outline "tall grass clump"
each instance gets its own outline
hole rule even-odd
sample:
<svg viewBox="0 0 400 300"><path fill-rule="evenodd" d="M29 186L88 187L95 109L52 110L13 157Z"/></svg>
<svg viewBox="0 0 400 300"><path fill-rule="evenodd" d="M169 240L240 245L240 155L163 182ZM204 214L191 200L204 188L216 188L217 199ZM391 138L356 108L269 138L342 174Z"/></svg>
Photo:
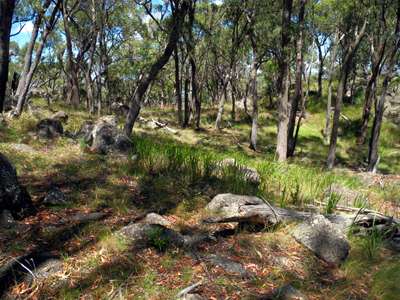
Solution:
<svg viewBox="0 0 400 300"><path fill-rule="evenodd" d="M303 166L283 164L272 161L265 161L259 164L258 169L262 179L261 189L264 194L272 196L281 206L292 205L301 205L309 203L313 203L314 199L319 199L326 189L331 184L335 181L335 176L318 168L302 167Z"/></svg>
<svg viewBox="0 0 400 300"><path fill-rule="evenodd" d="M240 194L257 194L257 190L255 186L248 182L240 168L240 164L230 165L226 165L222 164L223 156L215 152L198 149L192 146L181 144L171 141L166 141L158 142L142 136L136 138L135 145L136 169L144 174L164 175L188 184L207 183L212 185L218 190L222 192L228 192Z"/></svg>

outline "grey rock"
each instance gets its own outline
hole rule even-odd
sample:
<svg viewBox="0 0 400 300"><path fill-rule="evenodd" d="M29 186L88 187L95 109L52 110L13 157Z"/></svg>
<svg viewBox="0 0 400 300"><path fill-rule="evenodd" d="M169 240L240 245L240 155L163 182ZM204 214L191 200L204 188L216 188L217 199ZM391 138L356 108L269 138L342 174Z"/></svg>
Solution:
<svg viewBox="0 0 400 300"><path fill-rule="evenodd" d="M134 223L121 228L118 232L119 235L124 237L128 242L134 246L139 248L152 246L159 247L167 247L171 245L178 247L182 247L184 244L184 239L182 235L171 229L155 224L138 223Z"/></svg>
<svg viewBox="0 0 400 300"><path fill-rule="evenodd" d="M0 228L10 228L14 226L15 225L15 221L10 211L6 210L4 210L0 212Z"/></svg>
<svg viewBox="0 0 400 300"><path fill-rule="evenodd" d="M132 143L131 139L124 134L117 134L115 138L113 149L118 151L121 152L127 152L132 149Z"/></svg>
<svg viewBox="0 0 400 300"><path fill-rule="evenodd" d="M92 134L93 140L91 148L92 151L95 152L102 154L105 154L111 149L115 142L115 137L118 133L117 128L109 123L101 121L97 123L96 123L93 129Z"/></svg>
<svg viewBox="0 0 400 300"><path fill-rule="evenodd" d="M262 297L262 299L267 300L307 300L308 298L302 293L293 287L293 286L289 284L278 288L274 290L268 295L264 297Z"/></svg>
<svg viewBox="0 0 400 300"><path fill-rule="evenodd" d="M94 127L94 123L91 121L84 121L80 129L76 135L78 137L83 139L85 143L90 144L91 144L93 140L92 133Z"/></svg>
<svg viewBox="0 0 400 300"><path fill-rule="evenodd" d="M114 102L111 106L111 108L115 115L120 116L126 116L128 114L129 110L129 106L119 102Z"/></svg>
<svg viewBox="0 0 400 300"><path fill-rule="evenodd" d="M218 194L206 207L206 208L210 215L202 221L205 223L224 223L231 222L248 223L268 226L282 222L301 221L309 218L312 214L308 212L299 211L277 207L275 207L268 203L257 197L251 196L228 194Z"/></svg>
<svg viewBox="0 0 400 300"><path fill-rule="evenodd" d="M310 219L300 224L292 231L292 234L295 239L317 255L320 258L332 265L337 266L344 262L348 255L350 248L349 242L347 241L346 237L341 230L322 215L317 215Z"/></svg>
<svg viewBox="0 0 400 300"><path fill-rule="evenodd" d="M0 153L0 211L9 210L15 218L23 217L32 211L33 207L31 199L28 193L24 187L18 182L17 174L15 169L11 163L4 155Z"/></svg>
<svg viewBox="0 0 400 300"><path fill-rule="evenodd" d="M171 222L170 222L162 216L158 214L154 213L148 213L143 221L144 223L149 224L160 225L166 227L170 227L172 226Z"/></svg>
<svg viewBox="0 0 400 300"><path fill-rule="evenodd" d="M67 200L65 194L57 187L52 187L48 192L44 198L43 202L44 204L53 205L62 205L67 203Z"/></svg>
<svg viewBox="0 0 400 300"><path fill-rule="evenodd" d="M178 298L178 300L205 300L207 299L203 297L198 294L186 294Z"/></svg>
<svg viewBox="0 0 400 300"><path fill-rule="evenodd" d="M58 111L58 112L52 115L51 118L52 119L58 120L64 123L66 123L68 120L68 114L63 111Z"/></svg>
<svg viewBox="0 0 400 300"><path fill-rule="evenodd" d="M11 143L10 145L9 143L9 147L16 151L21 152L30 153L34 153L37 151L30 146L26 144Z"/></svg>
<svg viewBox="0 0 400 300"><path fill-rule="evenodd" d="M78 133L78 137L83 138L85 142L91 147L91 151L97 153L102 154L106 154L112 151L115 151L121 153L125 153L129 151L132 147L132 141L125 134L121 133L117 126L117 119L113 116L105 116L100 118L94 123L90 121L85 122Z"/></svg>
<svg viewBox="0 0 400 300"><path fill-rule="evenodd" d="M99 118L97 123L106 123L114 127L117 127L118 123L118 120L116 116L111 115L107 115Z"/></svg>
<svg viewBox="0 0 400 300"><path fill-rule="evenodd" d="M188 249L193 249L197 247L205 242L217 241L217 239L212 234L208 233L193 233L195 234L185 235L184 236L184 247Z"/></svg>
<svg viewBox="0 0 400 300"><path fill-rule="evenodd" d="M220 194L214 197L210 203L206 206L206 210L211 213L226 217L233 216L240 214L242 206L253 205L265 205L264 201L257 197L252 196L238 195L227 193L225 194Z"/></svg>
<svg viewBox="0 0 400 300"><path fill-rule="evenodd" d="M216 266L218 266L225 270L226 272L244 277L250 277L250 273L245 269L243 265L227 258L217 255L210 255L205 258L209 261L209 262Z"/></svg>
<svg viewBox="0 0 400 300"><path fill-rule="evenodd" d="M105 213L101 212L94 212L92 213L78 213L71 217L69 220L73 222L84 223L101 219L105 217L106 215Z"/></svg>
<svg viewBox="0 0 400 300"><path fill-rule="evenodd" d="M40 121L39 122L36 127L38 136L42 138L51 139L52 139L59 136L63 134L64 131L63 128L61 121L54 119L44 119Z"/></svg>
<svg viewBox="0 0 400 300"><path fill-rule="evenodd" d="M32 271L32 274L28 273L25 279L29 284L33 282L35 280L44 280L55 275L63 270L63 264L62 260L58 259L49 259L36 268Z"/></svg>
<svg viewBox="0 0 400 300"><path fill-rule="evenodd" d="M340 230L341 232L345 234L349 233L350 230L354 220L354 216L350 215L326 215L325 217L332 223L336 226L336 228Z"/></svg>

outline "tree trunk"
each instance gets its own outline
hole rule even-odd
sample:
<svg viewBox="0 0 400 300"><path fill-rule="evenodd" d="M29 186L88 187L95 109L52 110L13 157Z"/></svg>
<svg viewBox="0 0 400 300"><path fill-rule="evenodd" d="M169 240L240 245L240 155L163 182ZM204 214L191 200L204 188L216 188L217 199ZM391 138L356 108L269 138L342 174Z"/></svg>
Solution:
<svg viewBox="0 0 400 300"><path fill-rule="evenodd" d="M183 127L185 128L189 126L190 117L191 111L190 107L189 90L190 83L189 74L189 66L186 67L186 72L184 88L184 120Z"/></svg>
<svg viewBox="0 0 400 300"><path fill-rule="evenodd" d="M71 34L69 28L69 22L68 20L69 16L67 10L67 1L64 1L62 10L64 26L66 42L67 56L67 60L68 62L67 67L67 71L68 81L67 102L72 104L76 109L79 105L80 101L79 85L79 81L77 71L77 67L74 61L74 56L72 46L72 41Z"/></svg>
<svg viewBox="0 0 400 300"><path fill-rule="evenodd" d="M7 0L5 1L0 1L0 113L3 112L6 89L8 79L9 57L9 47L10 35L12 23L12 19L15 6L15 0Z"/></svg>
<svg viewBox="0 0 400 300"><path fill-rule="evenodd" d="M191 73L192 95L192 100L194 101L195 117L195 128L200 130L201 106L201 101L198 94L197 72L197 68L195 60L195 48L193 34L193 28L195 16L195 8L196 0L191 0L189 5L188 14L189 19L188 23L189 27L188 30L189 34L188 47L189 61L191 68Z"/></svg>
<svg viewBox="0 0 400 300"><path fill-rule="evenodd" d="M389 55L389 61L387 67L387 72L384 78L383 84L382 91L375 109L375 116L373 124L369 146L369 151L368 160L369 162L367 170L371 172L375 172L379 161L378 151L380 134L382 123L385 106L385 101L388 87L393 75L394 68L397 62L397 58L400 46L400 2L399 0L397 10L397 18L395 30L395 41L392 49Z"/></svg>
<svg viewBox="0 0 400 300"><path fill-rule="evenodd" d="M319 41L317 36L317 38L315 40L317 45L318 53L319 64L318 71L318 77L317 82L318 80L318 86L317 95L320 99L322 95L322 79L324 72L324 62L325 58L322 52L322 46Z"/></svg>
<svg viewBox="0 0 400 300"><path fill-rule="evenodd" d="M43 3L43 8L39 10L36 14L34 22L30 40L27 48L24 60L24 64L23 68L18 85L16 96L18 98L25 88L26 77L29 72L31 68L32 61L34 48L42 21L47 9L51 5L51 0L46 0L44 4ZM17 115L21 113L17 113Z"/></svg>
<svg viewBox="0 0 400 300"><path fill-rule="evenodd" d="M160 71L165 65L168 61L172 54L179 39L181 26L186 15L188 10L188 4L186 1L182 1L180 4L175 7L175 11L173 13L173 25L168 38L168 42L165 48L163 53L153 64L147 74L143 76L139 83L136 91L131 102L129 112L127 116L124 128L124 131L127 136L131 135L134 124L139 114L143 99L143 95L144 96L149 86L154 80Z"/></svg>
<svg viewBox="0 0 400 300"><path fill-rule="evenodd" d="M339 41L339 32L337 29L334 37L330 63L329 70L328 90L327 105L325 121L324 136L326 143L329 141L330 137L330 125L332 105L332 88L333 80L335 69L335 63L337 54L337 50Z"/></svg>
<svg viewBox="0 0 400 300"><path fill-rule="evenodd" d="M302 84L303 70L303 48L304 26L304 21L305 7L307 0L301 0L300 4L299 21L299 28L300 26L299 36L296 45L296 81L295 94L291 101L289 118L288 129L288 145L287 156L290 157L294 155L295 147L295 133L296 119L297 113L299 106L303 99L303 88Z"/></svg>
<svg viewBox="0 0 400 300"><path fill-rule="evenodd" d="M332 130L330 140L330 144L327 161L327 165L328 169L332 169L335 162L337 141L340 115L341 111L341 107L345 90L348 74L352 65L353 58L360 43L365 33L367 22L367 20L365 20L362 28L353 41L348 41L348 44L344 52L344 58L342 63L343 65L341 70L336 102L333 120Z"/></svg>
<svg viewBox="0 0 400 300"><path fill-rule="evenodd" d="M52 31L57 21L57 15L59 10L60 0L55 4L49 20L43 33L42 32L41 40L38 46L36 51L34 60L24 78L24 80L19 80L24 85L20 89L18 96L18 101L16 109L16 114L17 116L21 114L24 106L26 102L33 76L41 60L42 54L48 37Z"/></svg>
<svg viewBox="0 0 400 300"><path fill-rule="evenodd" d="M215 124L215 128L218 130L221 130L222 128L221 123L222 125L222 121L224 110L224 105L226 100L227 102L227 92L226 90L229 79L229 75L226 75L224 79L223 78L223 83L222 90L219 97L219 104L217 116Z"/></svg>
<svg viewBox="0 0 400 300"><path fill-rule="evenodd" d="M381 129L385 106L385 100L387 92L388 87L390 80L386 74L384 81L382 89L381 94L377 103L376 102L375 115L371 132L371 136L369 145L368 166L367 170L370 172L376 172L377 165L379 161L379 157L378 153L380 133Z"/></svg>
<svg viewBox="0 0 400 300"><path fill-rule="evenodd" d="M346 84L347 73L348 73L350 67L348 63L344 63L341 73L339 83L334 111L331 136L330 137L330 145L327 162L327 165L329 169L333 168L335 162L336 152L337 138L338 136L339 122L341 110L341 106L343 101L344 91Z"/></svg>
<svg viewBox="0 0 400 300"><path fill-rule="evenodd" d="M195 114L195 127L196 129L200 129L201 108L201 102L198 94L197 81L197 71L196 64L192 56L189 60L191 67L191 74L192 94L192 98L194 102Z"/></svg>
<svg viewBox="0 0 400 300"><path fill-rule="evenodd" d="M236 120L236 96L234 82L231 78L230 84L231 88L230 90L231 94L232 105L231 114L231 118L234 123Z"/></svg>
<svg viewBox="0 0 400 300"><path fill-rule="evenodd" d="M285 161L287 158L288 133L289 113L289 96L290 70L289 66L290 52L289 46L290 40L290 29L291 15L293 0L284 0L284 7L282 13L282 26L281 49L282 53L280 55L280 99L278 105L278 125L277 140L276 153L279 161Z"/></svg>
<svg viewBox="0 0 400 300"><path fill-rule="evenodd" d="M251 81L250 90L252 101L252 114L251 116L252 122L250 138L250 146L249 144L250 149L254 150L254 152L257 148L257 142L258 120L258 106L257 83L257 70L258 72L257 57L256 53L253 49L253 59L251 71Z"/></svg>
<svg viewBox="0 0 400 300"><path fill-rule="evenodd" d="M179 55L177 46L175 46L174 53L175 73L175 88L177 107L177 117L179 125L181 126L183 125L182 114L182 92L181 88L180 71Z"/></svg>
<svg viewBox="0 0 400 300"><path fill-rule="evenodd" d="M376 88L377 80L380 72L381 66L384 56L384 51L385 47L383 43L379 47L378 53L377 55L378 59L373 59L371 74L366 88L362 119L361 126L359 134L357 141L358 144L364 144L366 139L368 129L368 125L373 101ZM372 53L373 58L376 54Z"/></svg>

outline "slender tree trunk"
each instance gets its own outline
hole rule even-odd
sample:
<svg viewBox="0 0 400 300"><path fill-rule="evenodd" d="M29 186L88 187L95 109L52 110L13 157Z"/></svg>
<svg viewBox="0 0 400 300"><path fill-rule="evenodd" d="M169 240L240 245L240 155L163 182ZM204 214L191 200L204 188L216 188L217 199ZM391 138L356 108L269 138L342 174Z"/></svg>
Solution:
<svg viewBox="0 0 400 300"><path fill-rule="evenodd" d="M358 144L364 144L367 136L368 126L374 96L376 88L377 79L380 73L381 65L384 55L384 45L380 45L379 56L378 60L373 62L371 75L368 81L366 89L361 126L358 138L357 140Z"/></svg>
<svg viewBox="0 0 400 300"><path fill-rule="evenodd" d="M23 69L20 78L16 94L16 97L19 98L20 92L21 94L26 85L25 83L27 74L28 74L31 68L33 53L35 45L38 35L40 27L47 9L51 5L51 0L46 0L44 3L42 8L38 11L36 13L35 19L33 23L33 27L29 43L25 54L24 63Z"/></svg>
<svg viewBox="0 0 400 300"><path fill-rule="evenodd" d="M291 16L293 0L284 0L284 5L282 13L282 26L281 49L282 52L280 56L280 99L278 105L278 120L277 143L276 152L278 161L284 161L287 159L288 139L289 107L290 68L289 67L290 51L289 47L290 39L290 28Z"/></svg>
<svg viewBox="0 0 400 300"><path fill-rule="evenodd" d="M20 82L23 82L24 86L22 86L19 92L17 105L16 110L16 115L20 115L22 113L24 105L25 105L30 88L32 82L33 76L41 60L42 54L48 37L52 31L57 21L57 16L59 9L60 1L57 1L54 7L49 20L43 33L42 32L41 40L37 48L33 62L32 62L29 70L24 77L26 77Z"/></svg>
<svg viewBox="0 0 400 300"><path fill-rule="evenodd" d="M92 75L92 70L94 62L94 57L96 45L97 35L96 33L94 41L91 42L91 46L90 48L88 65L85 72L85 81L87 93L87 110L88 108L90 114L94 114L94 95Z"/></svg>
<svg viewBox="0 0 400 300"><path fill-rule="evenodd" d="M303 87L302 83L303 71L303 48L304 26L304 21L305 7L307 0L301 0L300 5L299 20L299 24L300 30L296 45L296 81L295 94L291 101L289 118L288 129L288 145L287 156L290 157L294 155L295 147L295 134L296 118L299 105L303 100Z"/></svg>
<svg viewBox="0 0 400 300"><path fill-rule="evenodd" d="M367 170L371 172L376 172L377 165L379 161L379 157L378 153L380 133L381 129L384 112L385 106L385 101L388 87L390 80L386 74L384 81L382 89L381 94L377 103L376 104L374 121L373 122L373 126L371 130L371 136L369 145L368 166Z"/></svg>
<svg viewBox="0 0 400 300"><path fill-rule="evenodd" d="M177 46L175 46L174 53L175 73L175 91L176 95L177 111L177 117L179 125L181 126L183 125L182 114L182 92L181 88L180 71L179 55Z"/></svg>
<svg viewBox="0 0 400 300"><path fill-rule="evenodd" d="M330 138L330 145L327 162L327 165L329 169L333 168L335 162L336 152L337 138L338 136L339 122L341 110L341 106L343 101L344 91L346 83L347 74L349 67L346 63L343 67L340 78L335 106L332 126L332 130Z"/></svg>
<svg viewBox="0 0 400 300"><path fill-rule="evenodd" d="M186 73L184 85L184 120L183 127L185 128L189 126L190 117L191 111L190 113L190 108L189 89L190 84L189 73L189 68L187 65L186 69Z"/></svg>
<svg viewBox="0 0 400 300"><path fill-rule="evenodd" d="M173 13L173 25L171 30L169 34L168 41L163 53L154 63L151 67L148 73L143 76L139 83L136 91L131 102L129 112L125 122L124 131L127 136L131 135L134 124L139 114L143 99L149 86L154 80L160 71L165 65L168 61L172 54L178 41L180 34L180 30L184 19L189 7L187 2L183 1L176 7Z"/></svg>
<svg viewBox="0 0 400 300"><path fill-rule="evenodd" d="M331 55L331 59L329 69L328 90L327 104L325 121L324 136L326 143L328 143L330 136L331 127L330 125L332 109L332 89L333 79L335 71L335 63L337 54L337 50L339 41L339 32L337 29L335 35L333 42L333 45Z"/></svg>
<svg viewBox="0 0 400 300"><path fill-rule="evenodd" d="M70 31L68 18L70 17L67 10L67 1L65 0L63 4L63 10L62 8L64 27L66 41L67 57L68 64L67 62L68 89L67 94L67 98L68 103L71 103L76 109L79 105L80 101L79 85L79 81L77 71L77 66L74 60L74 56L72 46L72 40Z"/></svg>
<svg viewBox="0 0 400 300"><path fill-rule="evenodd" d="M369 146L369 151L368 160L369 162L367 170L371 172L375 172L377 168L377 164L379 163L379 157L378 152L380 135L385 106L385 102L389 84L392 78L394 69L397 62L398 54L400 47L400 1L398 1L397 14L397 18L395 30L394 35L395 39L393 47L388 55L389 59L387 67L387 72L384 77L382 91L378 101L376 104L375 112L375 116L373 124Z"/></svg>
<svg viewBox="0 0 400 300"><path fill-rule="evenodd" d="M192 98L195 112L195 128L200 130L201 106L201 100L199 97L198 91L197 72L197 68L195 60L195 42L193 36L193 28L195 16L196 4L197 0L189 1L188 14L188 38L187 45L189 58L189 62L191 69Z"/></svg>
<svg viewBox="0 0 400 300"><path fill-rule="evenodd" d="M322 44L321 46L319 42L317 37L316 39L317 43L318 55L319 60L318 73L318 77L317 82L318 80L318 85L317 96L320 98L322 95L322 79L324 72L324 56L322 52Z"/></svg>
<svg viewBox="0 0 400 300"><path fill-rule="evenodd" d="M2 113L4 108L4 103L5 97L8 78L9 58L9 47L10 35L12 23L12 19L14 11L15 5L15 0L8 0L4 1L0 1L0 113Z"/></svg>
<svg viewBox="0 0 400 300"><path fill-rule="evenodd" d="M250 138L250 146L249 144L250 149L254 150L254 152L257 148L257 142L258 120L258 106L257 83L257 73L258 69L257 62L257 58L256 51L253 50L253 59L251 71L251 81L250 90L252 101L252 114L251 116L252 122Z"/></svg>
<svg viewBox="0 0 400 300"><path fill-rule="evenodd" d="M328 169L332 169L334 167L336 155L337 138L338 136L339 122L341 110L341 107L345 90L347 78L351 67L354 56L361 41L365 33L367 22L367 20L365 20L362 28L353 41L348 41L349 44L346 48L344 54L343 64L340 77L338 90L337 95L333 120L332 129L330 140L330 144L327 161L327 165Z"/></svg>
<svg viewBox="0 0 400 300"><path fill-rule="evenodd" d="M231 118L234 123L236 120L236 96L234 82L232 78L230 82L231 90L230 88L232 104L231 114Z"/></svg>
<svg viewBox="0 0 400 300"><path fill-rule="evenodd" d="M189 60L191 67L191 75L192 93L192 97L195 110L195 127L196 129L200 129L201 108L201 102L199 97L198 90L197 85L198 87L197 80L197 69L196 64L192 56Z"/></svg>
<svg viewBox="0 0 400 300"><path fill-rule="evenodd" d="M219 97L219 104L217 116L215 124L215 128L219 130L223 129L222 128L222 121L224 110L225 101L227 101L227 94L226 90L229 79L229 75L226 75L224 79L223 78L223 83L222 90Z"/></svg>

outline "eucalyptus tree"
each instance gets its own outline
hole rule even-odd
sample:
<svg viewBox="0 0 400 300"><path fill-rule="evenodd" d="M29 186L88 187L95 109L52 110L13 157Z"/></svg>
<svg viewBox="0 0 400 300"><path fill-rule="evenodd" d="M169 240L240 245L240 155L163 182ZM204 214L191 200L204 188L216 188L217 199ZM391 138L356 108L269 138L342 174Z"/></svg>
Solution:
<svg viewBox="0 0 400 300"><path fill-rule="evenodd" d="M273 59L276 48L274 45L277 38L276 30L271 31L269 30L277 21L275 11L279 9L279 5L274 1L264 1L254 0L252 1L246 1L245 10L247 25L245 28L246 36L248 40L246 49L249 51L247 55L249 62L247 67L249 68L248 90L252 101L251 121L250 142L249 147L255 151L257 148L258 121L259 107L258 78L262 66L265 62Z"/></svg>
<svg viewBox="0 0 400 300"><path fill-rule="evenodd" d="M143 102L143 98L149 86L155 79L162 68L166 65L170 58L181 35L181 30L184 23L184 20L188 13L191 5L193 5L190 0L169 0L169 6L171 11L170 22L168 28L168 32L167 43L162 54L157 58L151 66L149 71L144 74L139 81L137 87L133 96L130 100L130 105L129 112L126 118L124 129L125 134L129 136L131 135L134 124L139 114Z"/></svg>
<svg viewBox="0 0 400 300"><path fill-rule="evenodd" d="M225 102L228 97L228 93L227 89L229 84L232 105L231 114L231 118L234 122L236 118L236 109L235 105L238 94L238 72L238 60L243 59L243 52L247 50L246 44L244 42L248 35L249 25L247 18L245 1L241 0L232 0L224 2L223 9L224 16L222 28L227 29L220 33L220 35L223 40L219 45L224 45L223 50L227 49L224 54L226 65L224 69L225 74L222 78L222 87L223 91L221 94L218 112L216 122L216 128L221 130L221 124L223 116Z"/></svg>
<svg viewBox="0 0 400 300"><path fill-rule="evenodd" d="M345 89L349 72L351 68L354 57L359 45L365 34L367 25L368 17L367 11L363 3L343 1L335 4L339 6L335 9L340 9L342 17L339 23L339 29L344 36L342 40L341 57L341 67L339 73L339 80L336 98L330 141L329 150L327 160L327 167L331 170L334 166L336 155L337 142L339 126L339 122Z"/></svg>
<svg viewBox="0 0 400 300"><path fill-rule="evenodd" d="M385 106L385 102L388 91L389 84L393 77L395 67L399 60L400 44L400 0L391 1L388 7L388 16L391 12L394 16L391 21L387 20L388 24L394 23L394 29L387 42L387 51L384 59L386 63L382 66L385 72L383 79L381 94L378 99L375 105L375 115L373 123L369 145L368 162L368 166L367 170L375 173L379 160L378 148ZM393 14L394 10L396 14Z"/></svg>
<svg viewBox="0 0 400 300"><path fill-rule="evenodd" d="M367 32L368 41L370 46L370 51L369 55L370 59L370 73L365 92L365 96L362 117L361 126L358 134L358 138L357 142L360 144L364 144L366 140L368 130L368 126L371 113L374 96L376 92L377 80L379 77L384 63L384 59L388 46L387 44L393 33L388 27L389 25L388 15L392 9L394 1L392 0L383 0L381 1L375 1L374 5L371 8L371 15L368 34Z"/></svg>
<svg viewBox="0 0 400 300"><path fill-rule="evenodd" d="M44 24L44 29L41 34L40 41L35 52L34 59L29 63L30 65L29 69L24 68L23 75L20 80L19 89L17 92L18 100L16 110L15 112L17 116L21 114L25 103L27 99L28 94L34 74L41 60L43 51L45 47L48 38L54 27L57 22L60 8L61 4L61 0L57 0L53 6L48 20L44 17L43 17L45 25ZM32 51L30 43L27 51ZM28 54L31 58L32 53ZM24 66L27 67L27 65Z"/></svg>
<svg viewBox="0 0 400 300"><path fill-rule="evenodd" d="M287 159L288 141L289 110L289 101L290 79L290 37L291 20L293 4L293 0L282 0L282 7L281 36L280 51L278 59L279 69L279 92L278 113L278 124L277 139L276 154L279 161L284 161Z"/></svg>
<svg viewBox="0 0 400 300"><path fill-rule="evenodd" d="M304 54L305 16L305 12L306 8L307 0L300 0L299 5L298 22L296 46L296 62L295 85L295 95L291 98L290 105L288 127L287 156L293 156L295 150L297 139L297 135L295 131L297 113L299 106L303 101L303 87L304 59ZM299 122L302 121L300 117Z"/></svg>
<svg viewBox="0 0 400 300"><path fill-rule="evenodd" d="M19 100L19 96L26 87L25 81L28 74L31 68L33 58L33 54L36 41L38 37L40 28L41 26L47 10L51 4L52 0L44 0L43 3L40 1L34 1L30 3L34 12L34 17L33 26L29 43L28 42L27 50L25 54L23 70L22 71L18 85L16 96ZM17 111L17 115L20 114L20 111Z"/></svg>
<svg viewBox="0 0 400 300"><path fill-rule="evenodd" d="M15 5L15 0L5 0L0 2L0 113L3 113L3 108L8 78L9 58L9 48L10 36L12 21Z"/></svg>

